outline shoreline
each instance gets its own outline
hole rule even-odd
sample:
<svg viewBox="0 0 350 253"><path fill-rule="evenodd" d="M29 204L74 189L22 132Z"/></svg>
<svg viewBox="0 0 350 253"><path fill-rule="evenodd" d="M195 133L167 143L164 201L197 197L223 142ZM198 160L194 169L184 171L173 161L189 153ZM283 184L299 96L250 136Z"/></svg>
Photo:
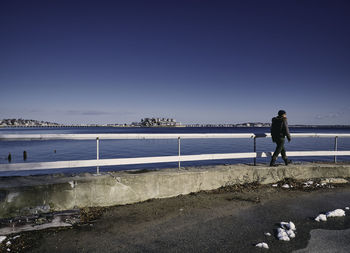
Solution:
<svg viewBox="0 0 350 253"><path fill-rule="evenodd" d="M64 125L42 126L38 125L32 126L25 126L21 125L17 126L0 126L0 129L23 128L25 129L30 128L147 128L203 128L243 128L247 129L252 128L270 128L270 126L243 126L239 124L239 126L228 124L230 126L225 126L226 124L187 124L189 125L169 126L150 126L148 127L144 126L130 125L116 126L110 125L112 126L104 125ZM350 125L289 125L289 128L296 128L317 129L350 129Z"/></svg>

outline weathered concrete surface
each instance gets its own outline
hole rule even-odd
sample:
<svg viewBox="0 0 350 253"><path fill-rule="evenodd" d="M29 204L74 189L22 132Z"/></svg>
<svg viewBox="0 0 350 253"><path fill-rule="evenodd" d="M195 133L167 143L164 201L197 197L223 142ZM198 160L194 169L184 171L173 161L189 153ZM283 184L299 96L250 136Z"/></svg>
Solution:
<svg viewBox="0 0 350 253"><path fill-rule="evenodd" d="M276 167L239 165L195 167L181 170L173 169L168 169L156 171L132 171L116 172L99 175L83 174L74 176L54 175L0 178L0 217L11 217L40 212L66 210L91 206L107 206L129 204L155 198L166 198L199 191L216 189L227 185L257 182L264 184L274 183L285 178L303 179L322 178L350 178L350 165L338 164L318 164L310 163Z"/></svg>

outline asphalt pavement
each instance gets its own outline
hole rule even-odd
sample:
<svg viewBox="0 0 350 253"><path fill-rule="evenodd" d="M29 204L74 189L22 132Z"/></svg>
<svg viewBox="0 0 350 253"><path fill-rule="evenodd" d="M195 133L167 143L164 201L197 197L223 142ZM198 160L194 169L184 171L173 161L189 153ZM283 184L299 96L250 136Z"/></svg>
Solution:
<svg viewBox="0 0 350 253"><path fill-rule="evenodd" d="M340 187L319 189L314 191L310 191L276 188L268 186L247 189L231 192L204 192L167 199L159 199L137 204L109 208L97 219L70 229L37 232L28 243L34 244L28 252L282 252L350 252L350 213L347 209L345 217L330 218L327 222L317 222L313 220L318 214L339 208L350 206L350 187L349 184ZM293 221L296 226L296 237L288 242L280 241L275 237L276 229L280 221ZM268 250L255 247L258 242L266 242L269 246ZM263 235L269 231L271 236Z"/></svg>

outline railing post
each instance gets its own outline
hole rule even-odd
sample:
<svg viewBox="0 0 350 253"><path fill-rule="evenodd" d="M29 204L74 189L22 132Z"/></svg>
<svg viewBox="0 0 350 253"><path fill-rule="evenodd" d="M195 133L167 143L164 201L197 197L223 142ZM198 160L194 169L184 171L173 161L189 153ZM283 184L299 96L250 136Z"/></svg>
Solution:
<svg viewBox="0 0 350 253"><path fill-rule="evenodd" d="M256 154L256 136L254 136L254 153ZM256 166L256 156L254 158L254 166Z"/></svg>
<svg viewBox="0 0 350 253"><path fill-rule="evenodd" d="M335 139L334 147L334 151L337 151L338 141L338 136L336 136ZM337 157L338 156L334 155L334 163L338 162L337 161Z"/></svg>
<svg viewBox="0 0 350 253"><path fill-rule="evenodd" d="M99 158L99 137L97 137L96 140L96 159L98 162ZM96 169L96 174L100 174L99 171L99 166L97 166Z"/></svg>
<svg viewBox="0 0 350 253"><path fill-rule="evenodd" d="M178 169L182 168L181 167L180 157L181 155L181 149L180 148L181 144L180 137L178 137Z"/></svg>

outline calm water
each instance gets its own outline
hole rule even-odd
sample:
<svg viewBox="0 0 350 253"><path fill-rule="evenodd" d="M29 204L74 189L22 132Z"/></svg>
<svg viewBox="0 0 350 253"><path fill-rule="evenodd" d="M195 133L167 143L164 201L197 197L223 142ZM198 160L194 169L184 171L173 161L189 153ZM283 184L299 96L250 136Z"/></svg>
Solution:
<svg viewBox="0 0 350 253"><path fill-rule="evenodd" d="M52 141L12 141L0 142L0 164L8 163L7 157L10 152L12 156L12 163L23 163L23 151L26 150L28 155L26 162L36 162L96 159L96 141L59 140ZM89 128L11 128L0 129L0 134L51 134L106 133L264 133L269 132L269 128L124 128L93 127ZM100 159L140 157L149 156L158 156L177 155L177 140L100 140ZM181 155L218 153L253 152L253 139L204 139L186 140L181 140ZM334 138L294 138L291 143L286 143L286 149L292 151L323 150L334 150ZM66 173L83 172L89 171L93 172L96 168L77 168L75 169L63 169L46 171L24 172L0 172L0 176L51 173L62 172ZM122 170L140 168L163 168L176 167L178 163L160 163L158 164L132 165L126 166L101 167L101 171L112 170ZM243 163L252 163L252 159L235 159L233 160L199 161L197 162L183 162L182 166L224 164ZM305 128L291 128L291 133L350 133L350 129L335 129L319 128L315 129ZM270 138L259 138L257 141L257 151L273 151L275 147ZM293 157L293 161L332 161L334 157ZM350 150L350 138L338 138L338 150ZM269 163L269 158L261 158L256 161L259 163ZM346 157L338 157L338 161L350 161L350 156Z"/></svg>

